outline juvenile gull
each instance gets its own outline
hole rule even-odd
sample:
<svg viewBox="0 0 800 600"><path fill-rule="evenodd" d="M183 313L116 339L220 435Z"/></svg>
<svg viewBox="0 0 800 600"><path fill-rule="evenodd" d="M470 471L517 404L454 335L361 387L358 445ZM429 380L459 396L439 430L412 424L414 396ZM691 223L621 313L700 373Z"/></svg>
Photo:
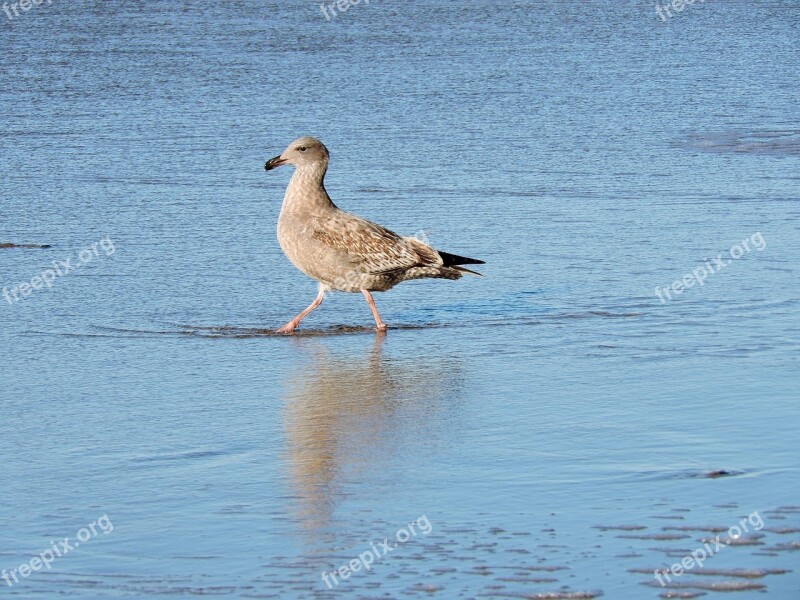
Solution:
<svg viewBox="0 0 800 600"><path fill-rule="evenodd" d="M424 278L460 279L465 272L480 275L460 265L483 264L483 261L438 251L414 238L400 236L385 228L339 209L328 196L323 183L329 160L328 150L319 140L311 137L302 137L291 143L281 155L271 159L264 165L267 172L284 164L292 164L296 169L287 187L278 222L278 241L284 253L299 270L319 282L319 292L312 304L279 329L277 333L288 333L297 328L301 320L321 304L326 291L362 292L369 306L378 330L386 329L373 300L371 291L386 291L402 281Z"/></svg>

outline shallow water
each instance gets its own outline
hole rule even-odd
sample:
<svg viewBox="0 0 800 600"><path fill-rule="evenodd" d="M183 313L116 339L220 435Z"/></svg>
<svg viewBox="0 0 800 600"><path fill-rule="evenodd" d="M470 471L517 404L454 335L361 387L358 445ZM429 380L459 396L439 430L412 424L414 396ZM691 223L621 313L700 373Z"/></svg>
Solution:
<svg viewBox="0 0 800 600"><path fill-rule="evenodd" d="M94 522L96 532L79 547L2 592L12 598L222 597L243 598L592 598L724 597L794 599L800 591L800 457L797 450L800 312L798 6L792 1L695 3L664 23L645 2L400 3L374 0L327 21L313 2L46 3L0 25L6 51L0 76L3 119L0 191L0 284L9 290L69 259L74 269L17 301L0 300L0 523L0 568L9 571ZM271 332L313 299L316 286L283 259L273 231L289 170L264 173L262 164L302 133L320 136L333 153L327 188L339 205L448 251L484 259L483 278L408 283L376 298L390 331L376 336L363 298L334 293L293 337ZM409 541L329 589L322 577L420 518ZM654 573L709 545L720 535L720 551L661 588ZM707 277L662 303L654 292L703 267ZM732 544L723 543L742 518L750 530ZM114 530L98 529L105 514Z"/></svg>

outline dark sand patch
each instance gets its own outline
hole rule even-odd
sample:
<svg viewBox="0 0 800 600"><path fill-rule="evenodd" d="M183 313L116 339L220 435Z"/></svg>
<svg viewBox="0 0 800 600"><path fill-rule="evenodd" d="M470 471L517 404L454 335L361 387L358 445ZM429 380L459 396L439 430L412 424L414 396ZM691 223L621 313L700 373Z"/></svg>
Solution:
<svg viewBox="0 0 800 600"><path fill-rule="evenodd" d="M527 593L499 592L495 593L484 593L476 595L479 597L496 597L519 598L526 600L590 600L604 595L599 591L566 591L533 593L529 594Z"/></svg>
<svg viewBox="0 0 800 600"><path fill-rule="evenodd" d="M48 244L22 243L20 244L8 242L0 243L0 249L11 249L15 248L26 249L45 249L53 247Z"/></svg>
<svg viewBox="0 0 800 600"><path fill-rule="evenodd" d="M624 534L615 536L619 538L647 540L666 541L671 541L690 538L689 534L677 533L654 533L650 534Z"/></svg>
<svg viewBox="0 0 800 600"><path fill-rule="evenodd" d="M729 527L713 525L715 526L702 526L683 525L679 526L663 526L661 530L668 531L672 530L677 531L693 532L695 531L713 533L711 534L721 533L729 530Z"/></svg>
<svg viewBox="0 0 800 600"><path fill-rule="evenodd" d="M655 580L645 582L642 584L651 587L664 587L674 589L691 589L713 591L723 591L727 592L744 591L761 590L766 589L766 585L747 581L719 581L715 582L691 581L675 581L667 583L663 586Z"/></svg>
<svg viewBox="0 0 800 600"><path fill-rule="evenodd" d="M786 573L790 571L779 569L700 569L698 570L692 570L686 574L706 576L727 577L750 579L757 579L765 577L769 575L778 575ZM663 574L670 574L669 568L646 569L647 568L635 568L627 570L632 573L651 574L657 572Z"/></svg>
<svg viewBox="0 0 800 600"><path fill-rule="evenodd" d="M592 527L595 529L598 529L602 531L633 531L646 530L647 527L643 525L597 525Z"/></svg>

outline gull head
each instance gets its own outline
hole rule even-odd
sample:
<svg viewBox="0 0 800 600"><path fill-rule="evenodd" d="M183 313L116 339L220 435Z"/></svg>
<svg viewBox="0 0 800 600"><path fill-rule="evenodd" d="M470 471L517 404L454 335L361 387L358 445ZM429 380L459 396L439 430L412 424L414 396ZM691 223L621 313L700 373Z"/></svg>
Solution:
<svg viewBox="0 0 800 600"><path fill-rule="evenodd" d="M282 154L267 161L265 165L265 170L269 171L285 164L290 164L298 168L313 166L321 166L326 169L329 158L329 152L322 142L315 138L306 136L298 139L291 143Z"/></svg>

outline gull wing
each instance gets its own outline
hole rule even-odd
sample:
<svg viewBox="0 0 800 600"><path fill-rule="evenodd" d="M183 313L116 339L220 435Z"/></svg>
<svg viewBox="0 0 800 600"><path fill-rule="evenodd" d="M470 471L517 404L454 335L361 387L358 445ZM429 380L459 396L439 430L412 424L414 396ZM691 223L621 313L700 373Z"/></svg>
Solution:
<svg viewBox="0 0 800 600"><path fill-rule="evenodd" d="M317 217L312 224L312 237L321 243L342 253L353 266L366 273L381 274L405 270L418 266L429 264L436 264L437 254L423 244L409 238L404 238L381 226L347 213L343 213L334 217ZM430 255L426 256L420 246L429 251Z"/></svg>

